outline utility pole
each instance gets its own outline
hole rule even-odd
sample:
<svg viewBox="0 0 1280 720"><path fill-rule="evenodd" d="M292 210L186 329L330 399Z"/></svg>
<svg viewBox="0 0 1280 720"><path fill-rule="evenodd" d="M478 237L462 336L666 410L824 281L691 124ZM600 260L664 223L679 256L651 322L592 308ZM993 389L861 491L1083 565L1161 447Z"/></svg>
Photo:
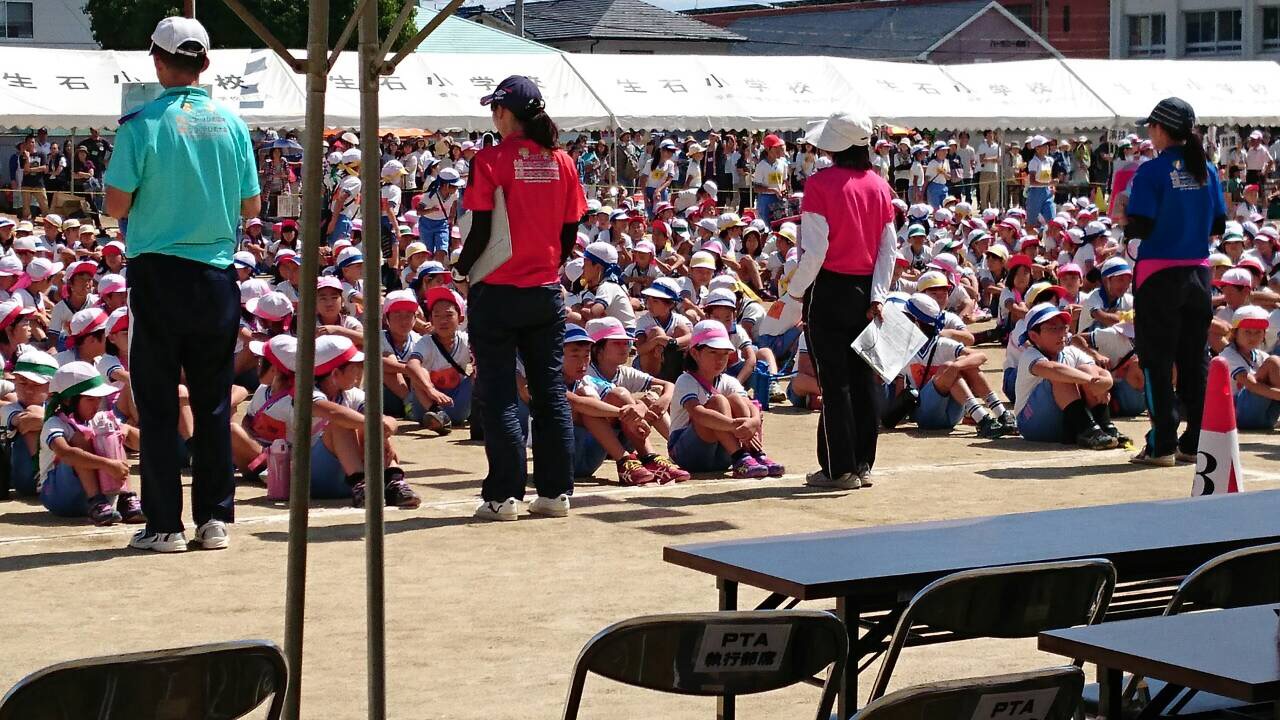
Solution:
<svg viewBox="0 0 1280 720"><path fill-rule="evenodd" d="M521 38L525 37L524 26L524 0L515 0L515 18L516 34Z"/></svg>
<svg viewBox="0 0 1280 720"><path fill-rule="evenodd" d="M184 0L184 16L190 18L194 18L196 10L196 0Z"/></svg>

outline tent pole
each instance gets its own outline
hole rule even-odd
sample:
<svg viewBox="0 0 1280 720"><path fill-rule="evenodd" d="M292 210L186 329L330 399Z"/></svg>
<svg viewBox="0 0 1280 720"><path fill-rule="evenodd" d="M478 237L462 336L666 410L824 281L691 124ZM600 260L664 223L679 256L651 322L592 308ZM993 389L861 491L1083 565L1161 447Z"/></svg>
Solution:
<svg viewBox="0 0 1280 720"><path fill-rule="evenodd" d="M340 34L339 39L330 54L327 65L327 70L332 70L338 59L350 40L351 34L354 32L358 22L370 0L360 0Z"/></svg>
<svg viewBox="0 0 1280 720"><path fill-rule="evenodd" d="M364 364L364 385L366 389L364 434L366 495L365 510L365 544L366 554L368 719L382 720L386 717L385 666L384 493L384 437L382 403L383 371L377 350L381 340L381 220L379 112L379 72L382 68L378 37L378 5L372 2L365 5L359 22L360 114L362 161L362 215L364 222L362 241L364 260L364 348L370 353ZM398 242L393 225L393 242Z"/></svg>
<svg viewBox="0 0 1280 720"><path fill-rule="evenodd" d="M443 8L389 60L382 64L380 68L380 73L389 75L410 54L416 51L423 41L462 5L463 0L450 0L447 6ZM389 38L388 43L388 49L391 42Z"/></svg>
<svg viewBox="0 0 1280 720"><path fill-rule="evenodd" d="M378 57L383 59L389 53L397 38L401 32L411 13L413 13L417 5L416 0L404 0L401 10L391 28L388 35L382 44L379 50Z"/></svg>
<svg viewBox="0 0 1280 720"><path fill-rule="evenodd" d="M321 240L322 166L327 68L325 62L328 39L329 0L310 0L306 67L307 85L307 103L304 136L303 195L298 317L305 320L297 323L297 366L305 370L297 373L292 440L285 624L285 645L289 675L283 714L284 720L299 720L302 672L309 513L313 375L316 323L311 319L316 316L315 301Z"/></svg>
<svg viewBox="0 0 1280 720"><path fill-rule="evenodd" d="M271 49L296 73L306 73L306 65L292 55L288 48L249 10L238 0L223 0L228 7ZM308 44L312 43L309 38ZM327 37L325 41L327 47Z"/></svg>

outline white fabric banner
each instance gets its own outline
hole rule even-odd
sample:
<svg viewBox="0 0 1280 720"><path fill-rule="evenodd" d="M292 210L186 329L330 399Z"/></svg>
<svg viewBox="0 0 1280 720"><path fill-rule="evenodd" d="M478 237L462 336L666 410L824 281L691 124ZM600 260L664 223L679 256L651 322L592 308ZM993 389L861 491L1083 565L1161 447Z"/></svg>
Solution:
<svg viewBox="0 0 1280 720"><path fill-rule="evenodd" d="M1117 126L1130 127L1137 119L1146 117L1159 101L1170 96L1180 97L1192 105L1201 124L1280 125L1280 64L1270 61L1156 60L1066 60L1065 64L1115 113Z"/></svg>
<svg viewBox="0 0 1280 720"><path fill-rule="evenodd" d="M998 64L941 65L944 74L955 80L955 89L972 101L955 105L963 111L949 121L935 126L976 130L988 128L1045 129L1068 130L1079 128L1109 127L1115 122L1115 115L1093 91L1073 75L1068 67L1056 60L1008 61Z"/></svg>

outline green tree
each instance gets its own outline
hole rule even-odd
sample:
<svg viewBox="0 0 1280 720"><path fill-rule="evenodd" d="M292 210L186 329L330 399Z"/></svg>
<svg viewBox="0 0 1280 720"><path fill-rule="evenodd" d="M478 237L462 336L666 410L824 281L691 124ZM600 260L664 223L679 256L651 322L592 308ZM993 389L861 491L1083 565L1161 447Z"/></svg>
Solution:
<svg viewBox="0 0 1280 720"><path fill-rule="evenodd" d="M150 34L161 17L181 14L183 3L179 0L87 0L83 8L89 16L93 35L105 50L144 50L150 47ZM242 0L246 8L262 21L267 28L289 48L302 49L306 47L308 3L295 0ZM198 0L196 16L208 29L214 48L255 48L266 46L222 0ZM343 27L355 9L358 0L330 0L329 48L336 43ZM405 2L414 0L378 0L380 36L385 38ZM394 46L398 49L414 35L415 27L412 18L401 31ZM353 35L348 49L354 49L356 32Z"/></svg>

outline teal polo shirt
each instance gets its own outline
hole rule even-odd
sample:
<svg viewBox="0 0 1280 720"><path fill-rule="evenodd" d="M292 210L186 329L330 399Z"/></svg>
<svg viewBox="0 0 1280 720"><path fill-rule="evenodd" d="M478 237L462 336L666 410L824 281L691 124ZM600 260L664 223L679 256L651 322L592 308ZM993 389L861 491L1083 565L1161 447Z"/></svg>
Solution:
<svg viewBox="0 0 1280 720"><path fill-rule="evenodd" d="M104 184L134 195L126 227L127 258L153 252L193 260L221 268L230 266L236 247L242 200L261 194L252 144L246 124L229 110L212 100L206 90L196 87L175 87L121 120L112 157L104 177Z"/></svg>

